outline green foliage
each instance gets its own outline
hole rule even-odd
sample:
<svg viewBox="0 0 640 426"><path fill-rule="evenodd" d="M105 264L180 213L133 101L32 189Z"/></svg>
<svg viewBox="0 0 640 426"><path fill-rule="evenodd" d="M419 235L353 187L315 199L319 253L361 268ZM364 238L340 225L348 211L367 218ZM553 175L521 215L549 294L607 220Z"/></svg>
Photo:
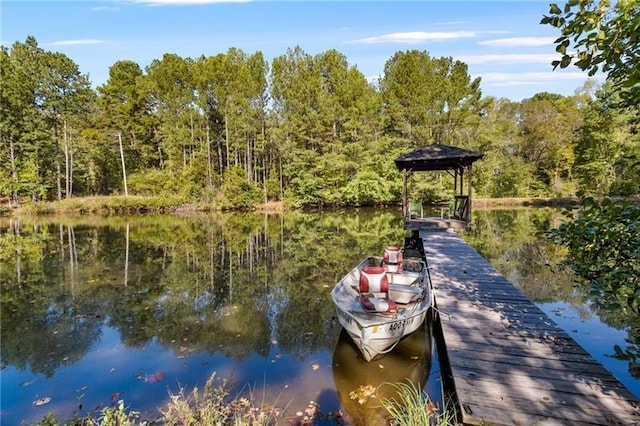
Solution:
<svg viewBox="0 0 640 426"><path fill-rule="evenodd" d="M593 76L599 71L606 73L611 80L625 91L627 105L638 105L640 100L640 4L635 0L620 0L613 2L609 0L569 0L562 9L555 3L551 3L549 15L542 18L541 23L558 28L561 34L555 41L556 51L561 55L561 59L552 61L553 68L567 68L571 63Z"/></svg>
<svg viewBox="0 0 640 426"><path fill-rule="evenodd" d="M475 164L474 183L480 195L493 197L572 196L576 185L595 194L640 195L640 150L637 110L617 108L620 93L603 90L593 104L583 96L565 97L544 92L518 103L481 97L480 80L469 75L467 65L449 57L433 58L425 51L398 52L385 63L385 75L375 87L339 52L333 49L313 56L296 46L268 64L260 52L248 54L234 47L220 54L192 59L167 53L144 69L131 60L116 61L109 69L109 80L93 92L87 79L68 57L41 49L33 36L0 51L0 113L0 195L14 203L123 193L125 173L131 195L186 199L218 208L252 208L264 201L281 200L295 207L390 204L400 202L402 181L392 159L434 141L485 152L485 159ZM452 190L452 182L430 176L415 190L422 199L439 199Z"/></svg>
<svg viewBox="0 0 640 426"><path fill-rule="evenodd" d="M102 411L99 417L99 425L109 426L114 425L122 426L145 425L147 422L138 422L139 413L126 408L123 400L119 400L117 406L105 407Z"/></svg>
<svg viewBox="0 0 640 426"><path fill-rule="evenodd" d="M432 59L426 51L411 50L404 52L397 52L385 64L384 76L380 82L380 91L385 107L387 132L391 135L405 138L410 141L409 149L430 143L439 143L455 145L461 140L458 132L468 131L474 117L482 108L479 77L471 81L466 64L446 57Z"/></svg>
<svg viewBox="0 0 640 426"><path fill-rule="evenodd" d="M272 171L267 179L265 183L265 187L266 197L268 201L281 200L280 184L277 173L274 171Z"/></svg>
<svg viewBox="0 0 640 426"><path fill-rule="evenodd" d="M537 181L534 177L534 173L533 166L519 157L505 155L501 152L496 152L485 160L479 163L474 170L474 175L477 176L477 192L483 196L492 198L515 197L529 197L544 196L546 192L541 182Z"/></svg>
<svg viewBox="0 0 640 426"><path fill-rule="evenodd" d="M428 203L434 203L448 201L453 198L453 194L452 190L447 188L443 181L444 177L442 173L436 173L426 174L412 174L408 184L408 192L413 199L422 201ZM445 180L449 180L448 175Z"/></svg>
<svg viewBox="0 0 640 426"><path fill-rule="evenodd" d="M150 196L146 197L142 196L103 196L79 198L72 198L50 203L33 203L23 207L23 213L34 215L43 215L57 213L118 213L165 212L173 211L180 208L186 201L185 199L174 195L164 194L166 195Z"/></svg>
<svg viewBox="0 0 640 426"><path fill-rule="evenodd" d="M640 136L637 131L639 122L638 110L634 107L619 107L620 94L614 90L610 84L606 84L595 92L595 98L586 103L583 109L584 124L580 130L575 149L575 160L573 164L573 172L582 191L593 196L606 196L606 195L631 197L640 195Z"/></svg>
<svg viewBox="0 0 640 426"><path fill-rule="evenodd" d="M324 198L322 194L322 190L324 182L321 178L314 175L309 175L305 177L297 177L292 180L290 186L285 193L285 202L296 207L315 206L320 206L324 204Z"/></svg>
<svg viewBox="0 0 640 426"><path fill-rule="evenodd" d="M521 110L521 130L523 137L523 142L520 147L520 153L524 161L533 168L539 181L544 182L553 196L563 196L573 194L564 189L564 181L568 179L573 159L574 135L581 124L582 117L575 103L561 96L547 93L540 93L524 101Z"/></svg>
<svg viewBox="0 0 640 426"><path fill-rule="evenodd" d="M262 193L256 185L248 181L245 173L241 166L235 166L226 171L221 191L222 198L219 203L222 208L233 209L250 209L262 200Z"/></svg>
<svg viewBox="0 0 640 426"><path fill-rule="evenodd" d="M187 395L185 389L181 387L178 394L170 394L171 399L166 408L160 410L167 425L215 425L227 423L229 415L227 408L227 398L229 395L231 384L228 377L223 379L217 385L215 371L208 379L202 392L199 391L197 387L192 390L191 394Z"/></svg>
<svg viewBox="0 0 640 426"><path fill-rule="evenodd" d="M627 200L605 198L599 201L591 197L583 197L581 209L576 217L571 210L566 213L568 221L552 231L551 235L555 243L566 246L569 250L567 262L581 280L580 284L588 293L592 302L592 309L599 314L603 321L618 328L625 327L629 330L628 346L624 349L616 345L612 357L629 362L629 373L634 377L640 377L640 204L634 204Z"/></svg>
<svg viewBox="0 0 640 426"><path fill-rule="evenodd" d="M455 412L451 407L445 407L441 412L440 408L426 397L424 395L419 387L411 382L407 381L398 383L385 383L380 386L390 386L397 390L398 397L383 398L380 402L390 415L391 423L395 425L402 426L430 425L437 426L454 426L458 424Z"/></svg>
<svg viewBox="0 0 640 426"><path fill-rule="evenodd" d="M365 170L363 171L358 171L354 177L347 183L342 192L344 203L357 206L370 206L379 204L395 202L392 189L392 182L388 181L378 174L372 171Z"/></svg>
<svg viewBox="0 0 640 426"><path fill-rule="evenodd" d="M640 204L634 205L631 201L606 198L601 201L586 196L582 200L582 206L577 217L565 223L551 233L555 242L569 248L568 262L577 275L583 279L585 283L591 287L591 294L598 305L603 305L610 309L618 309L623 312L628 310L640 316ZM573 212L568 212L568 217L572 218Z"/></svg>

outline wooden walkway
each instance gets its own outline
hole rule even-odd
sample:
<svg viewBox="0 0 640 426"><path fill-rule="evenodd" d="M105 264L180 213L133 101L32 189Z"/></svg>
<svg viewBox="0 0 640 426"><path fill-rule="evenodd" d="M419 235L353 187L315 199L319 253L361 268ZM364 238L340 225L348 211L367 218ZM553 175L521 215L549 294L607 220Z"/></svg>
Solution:
<svg viewBox="0 0 640 426"><path fill-rule="evenodd" d="M463 424L506 425L640 425L639 401L616 379L560 328L456 234L450 231L422 230L421 234L429 264L449 362Z"/></svg>

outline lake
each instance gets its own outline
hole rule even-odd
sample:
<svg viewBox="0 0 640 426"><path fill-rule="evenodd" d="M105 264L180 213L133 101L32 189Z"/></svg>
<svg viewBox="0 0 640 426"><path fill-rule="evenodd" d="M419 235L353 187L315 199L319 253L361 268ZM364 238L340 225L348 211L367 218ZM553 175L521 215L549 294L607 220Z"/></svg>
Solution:
<svg viewBox="0 0 640 426"><path fill-rule="evenodd" d="M333 285L366 255L380 255L387 245L402 243L405 235L398 210L363 209L326 212L271 214L250 213L126 216L75 216L0 218L1 349L1 420L3 424L34 423L51 411L62 421L102 409L120 399L147 419L158 418L158 409L181 389L202 388L210 376L231 377L238 385L235 390L283 410L285 419L294 418L313 401L324 415L342 410L347 420L360 424L379 424L382 414L371 400L359 405L351 396L364 386L400 381L407 377L424 387L433 400L441 397L439 364L428 326L411 336L391 354L367 364L359 360L355 349L341 332L329 294ZM614 345L628 348L627 338L637 332L637 321L606 312L589 299L588 291L573 286L573 276L556 265L564 256L563 250L548 243L541 232L558 224L561 216L558 210L529 208L509 210L479 210L474 213L474 227L462 235L466 240L636 394L640 396L640 380L632 375L634 363L614 358Z"/></svg>

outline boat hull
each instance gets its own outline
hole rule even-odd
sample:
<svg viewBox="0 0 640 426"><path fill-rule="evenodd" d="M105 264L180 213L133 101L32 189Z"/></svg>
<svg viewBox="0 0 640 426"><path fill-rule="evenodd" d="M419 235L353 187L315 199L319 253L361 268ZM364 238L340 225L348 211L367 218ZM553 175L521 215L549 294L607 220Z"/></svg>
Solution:
<svg viewBox="0 0 640 426"><path fill-rule="evenodd" d="M409 267L402 273L388 273L391 287L389 294L392 299L396 298L408 303L398 304L398 310L393 313L368 312L362 308L357 285L362 268L374 262L376 258L367 258L340 281L336 285L332 291L332 297L336 310L338 320L342 326L360 350L362 356L365 361L370 361L377 356L391 351L402 338L416 331L424 322L433 300L433 296L426 268L423 263L418 271Z"/></svg>

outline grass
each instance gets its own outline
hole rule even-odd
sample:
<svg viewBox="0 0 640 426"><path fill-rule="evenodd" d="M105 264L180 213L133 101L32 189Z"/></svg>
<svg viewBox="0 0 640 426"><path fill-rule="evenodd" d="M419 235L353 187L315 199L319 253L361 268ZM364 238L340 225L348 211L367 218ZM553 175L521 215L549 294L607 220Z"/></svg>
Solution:
<svg viewBox="0 0 640 426"><path fill-rule="evenodd" d="M207 381L203 389L195 387L189 392L182 386L176 394L170 392L170 400L165 407L159 409L160 417L153 420L142 420L139 413L126 407L124 401L120 400L98 412L91 412L83 417L74 416L70 421L62 423L51 413L47 414L36 426L150 426L154 425L179 426L269 426L276 425L283 416L287 407L279 408L274 404L269 404L262 400L256 405L257 400L253 388L248 388L248 397L241 396L245 388L241 389L237 396L231 397L231 389L235 386L231 380L231 376L221 379L216 377L215 371Z"/></svg>
<svg viewBox="0 0 640 426"><path fill-rule="evenodd" d="M25 204L17 209L1 212L5 214L10 212L36 215L55 214L53 213L72 214L79 213L83 214L90 213L108 214L121 213L132 213L155 212L162 213L188 209L208 209L212 207L200 204L194 205L187 204L181 197L159 196L127 196L115 195L113 196L98 196L66 199L50 202L37 202Z"/></svg>
<svg viewBox="0 0 640 426"><path fill-rule="evenodd" d="M454 426L458 424L454 410L449 407L442 409L435 403L429 400L418 386L410 381L398 383L385 383L379 386L391 386L395 388L397 392L397 397L381 399L381 404L390 416L390 424L394 426Z"/></svg>
<svg viewBox="0 0 640 426"><path fill-rule="evenodd" d="M0 216L6 216L19 213L36 215L55 214L85 214L89 213L108 214L128 214L149 212L162 213L193 211L205 211L220 210L216 205L202 201L188 200L178 196L165 195L161 196L112 195L110 196L97 196L77 197L49 202L28 202L18 208L10 207L6 198L0 206ZM533 206L562 206L575 205L578 200L571 198L504 198L484 199L478 198L473 200L473 208L509 208ZM258 210L270 212L276 211L280 212L287 209L281 202L272 202L254 207Z"/></svg>
<svg viewBox="0 0 640 426"><path fill-rule="evenodd" d="M216 384L216 376L214 372L206 383L201 393L196 386L190 394L186 393L184 388L180 388L178 394L170 394L171 400L165 409L161 409L162 417L161 423L165 425L207 425L268 426L276 424L284 414L285 409L281 409L273 405L267 405L263 399L257 406L253 388L249 388L249 397L243 397L237 396L229 401L229 389L232 387L230 377L224 378L220 383Z"/></svg>
<svg viewBox="0 0 640 426"><path fill-rule="evenodd" d="M201 391L197 386L189 392L182 386L176 394L169 392L170 400L165 407L159 409L159 418L152 420L142 420L139 413L125 406L124 400L120 400L98 412L91 412L83 417L74 416L69 422L62 423L50 412L36 426L231 426L274 426L278 424L295 425L341 425L346 423L339 412L323 415L318 405L312 401L305 411L285 418L285 412L290 406L278 407L277 403L267 403L263 397L259 399L253 388L242 388L234 398L230 394L235 385L231 380L231 376L219 379L214 371ZM446 409L442 412L439 407L424 396L419 387L410 382L403 383L386 383L380 386L396 387L398 398L382 399L381 404L389 415L388 424L394 426L457 426L455 411Z"/></svg>

